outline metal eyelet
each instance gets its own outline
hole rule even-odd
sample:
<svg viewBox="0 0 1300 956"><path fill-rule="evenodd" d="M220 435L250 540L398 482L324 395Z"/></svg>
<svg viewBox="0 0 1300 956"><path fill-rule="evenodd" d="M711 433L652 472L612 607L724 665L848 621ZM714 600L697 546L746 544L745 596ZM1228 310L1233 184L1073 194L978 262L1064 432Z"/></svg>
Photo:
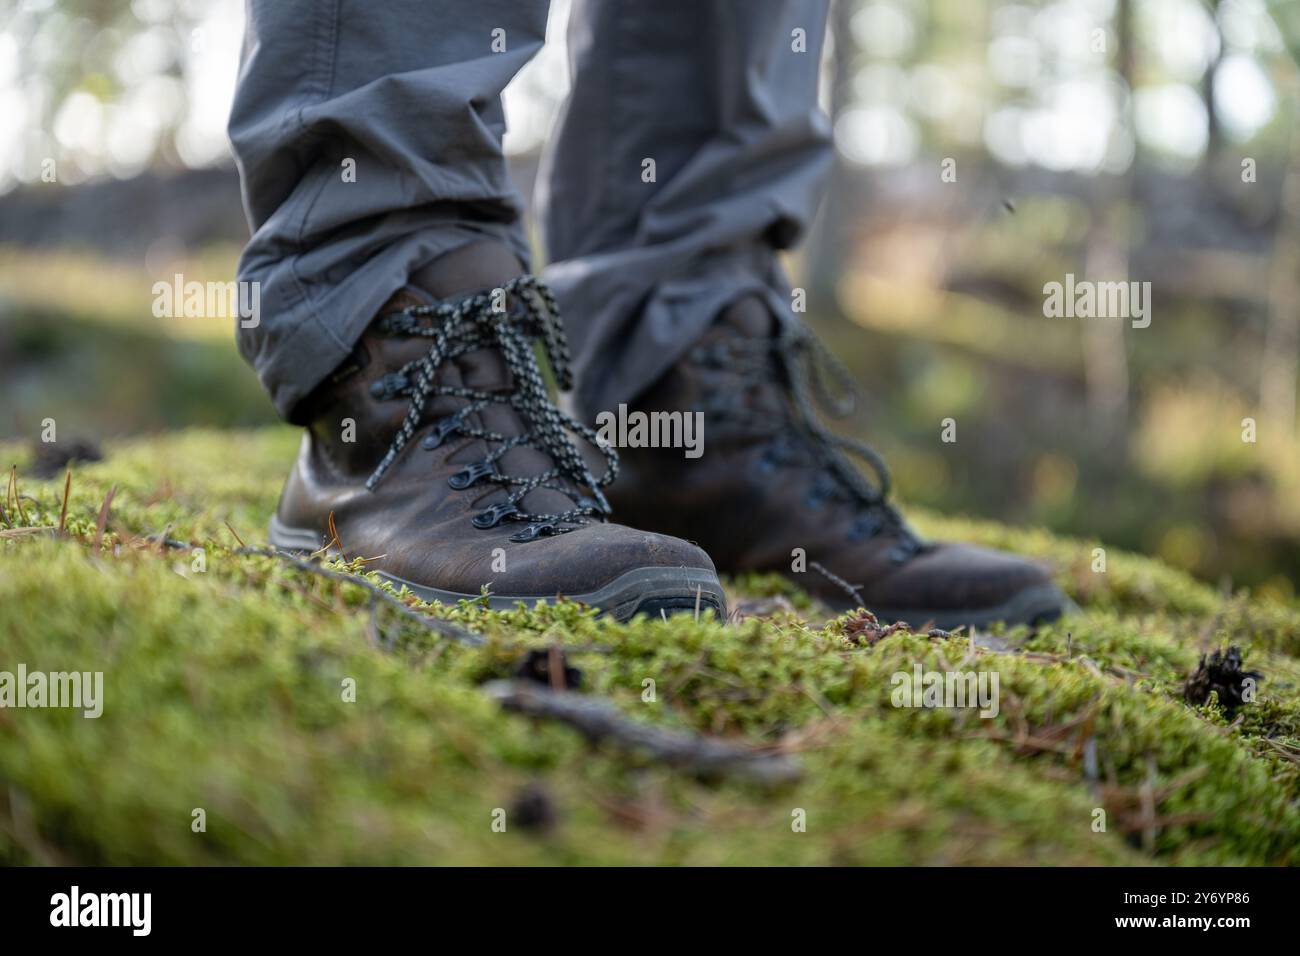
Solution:
<svg viewBox="0 0 1300 956"><path fill-rule="evenodd" d="M820 509L825 504L826 500L834 494L836 485L833 480L824 471L817 474L804 499L805 505L813 509Z"/></svg>
<svg viewBox="0 0 1300 956"><path fill-rule="evenodd" d="M518 513L519 509L513 504L504 502L492 506L472 519L473 526L481 530L493 528L506 517Z"/></svg>
<svg viewBox="0 0 1300 956"><path fill-rule="evenodd" d="M408 379L404 374L396 372L385 373L380 379L371 383L369 391L373 397L380 400L389 400L400 396L409 386Z"/></svg>
<svg viewBox="0 0 1300 956"><path fill-rule="evenodd" d="M850 527L849 536L850 540L861 540L873 537L883 528L883 522L877 514L871 512L857 518Z"/></svg>
<svg viewBox="0 0 1300 956"><path fill-rule="evenodd" d="M449 477L448 483L453 489L460 490L466 489L485 477L497 474L495 462L488 460L484 460L468 465Z"/></svg>
<svg viewBox="0 0 1300 956"><path fill-rule="evenodd" d="M458 431L460 426L460 421L454 417L450 417L441 420L435 427L433 431L422 440L422 447L426 450L432 450L438 448L446 439L450 435Z"/></svg>
<svg viewBox="0 0 1300 956"><path fill-rule="evenodd" d="M566 533L575 529L571 527L561 527L553 522L547 521L529 524L521 531L510 537L510 541L518 543L525 543L544 536L552 536Z"/></svg>
<svg viewBox="0 0 1300 956"><path fill-rule="evenodd" d="M591 509L603 515L608 516L612 513L612 509L602 492L597 488L591 487L592 496L580 496L574 501L579 508L586 508Z"/></svg>
<svg viewBox="0 0 1300 956"><path fill-rule="evenodd" d="M891 562L895 564L900 564L904 563L915 555L916 549L908 544L899 544L892 548L888 553L888 557Z"/></svg>
<svg viewBox="0 0 1300 956"><path fill-rule="evenodd" d="M417 318L408 312L399 312L389 313L381 317L377 330L386 335L412 335L419 326Z"/></svg>

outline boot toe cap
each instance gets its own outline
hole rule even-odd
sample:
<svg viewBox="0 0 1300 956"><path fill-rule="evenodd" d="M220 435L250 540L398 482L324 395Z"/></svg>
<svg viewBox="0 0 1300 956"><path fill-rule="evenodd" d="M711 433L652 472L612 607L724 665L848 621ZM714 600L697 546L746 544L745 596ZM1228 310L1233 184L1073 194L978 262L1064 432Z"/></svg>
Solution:
<svg viewBox="0 0 1300 956"><path fill-rule="evenodd" d="M425 597L445 601L478 597L486 587L492 607L506 608L518 601L548 600L562 596L601 607L620 619L639 613L690 609L698 601L701 606L725 613L725 599L711 560L703 550L681 539L611 524L591 524L573 531L519 543L509 539L519 528L505 526L476 540L473 549L411 549L402 554L389 554L382 569Z"/></svg>
<svg viewBox="0 0 1300 956"><path fill-rule="evenodd" d="M887 617L904 620L915 626L931 621L941 627L954 627L961 624L982 625L1001 620L1011 624L1049 620L1062 614L1067 600L1052 579L1049 569L1040 563L1013 554L970 544L940 543L912 559L882 580L869 596Z"/></svg>

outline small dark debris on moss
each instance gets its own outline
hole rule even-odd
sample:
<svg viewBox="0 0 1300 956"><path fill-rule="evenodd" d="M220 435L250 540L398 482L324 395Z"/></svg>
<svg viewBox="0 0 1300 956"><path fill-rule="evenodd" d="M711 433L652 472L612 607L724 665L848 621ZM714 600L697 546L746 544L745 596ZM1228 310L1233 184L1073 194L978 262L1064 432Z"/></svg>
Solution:
<svg viewBox="0 0 1300 956"><path fill-rule="evenodd" d="M557 821L558 815L553 801L545 789L535 783L521 789L513 798L507 817L508 821L522 829L542 832L552 829Z"/></svg>
<svg viewBox="0 0 1300 956"><path fill-rule="evenodd" d="M557 690L576 690L581 687L583 676L581 670L569 663L563 651L557 647L537 648L529 650L516 666L513 673L514 677L535 682Z"/></svg>
<svg viewBox="0 0 1300 956"><path fill-rule="evenodd" d="M33 459L30 471L35 478L46 479L60 475L69 463L75 461L99 461L103 459L102 451L97 444L91 441L78 439L68 442L45 442L37 441L33 443Z"/></svg>
<svg viewBox="0 0 1300 956"><path fill-rule="evenodd" d="M1242 670L1242 655L1238 646L1232 645L1221 651L1217 649L1208 655L1202 654L1196 671L1188 678L1184 690L1185 701L1200 707L1207 702L1211 692L1217 693L1218 701L1229 715L1247 701L1245 696L1249 681L1256 683L1264 676L1259 672Z"/></svg>
<svg viewBox="0 0 1300 956"><path fill-rule="evenodd" d="M861 608L846 618L843 627L844 636L856 645L869 647L874 645L884 638L897 632L910 630L905 623L899 622L887 625L882 624L874 614L865 608Z"/></svg>

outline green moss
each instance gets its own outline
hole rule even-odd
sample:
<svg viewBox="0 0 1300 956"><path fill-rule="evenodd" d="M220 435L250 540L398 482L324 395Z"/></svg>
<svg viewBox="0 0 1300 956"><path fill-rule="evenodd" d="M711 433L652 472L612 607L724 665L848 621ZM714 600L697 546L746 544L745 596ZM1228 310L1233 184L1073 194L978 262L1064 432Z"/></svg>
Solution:
<svg viewBox="0 0 1300 956"><path fill-rule="evenodd" d="M476 603L427 609L485 635L481 648L446 641L372 603L364 588L311 575L269 558L234 554L237 538L258 545L298 439L289 429L238 433L192 431L109 446L105 462L75 466L65 539L46 534L0 537L0 669L103 671L104 713L94 720L68 710L0 709L0 863L450 863L1295 864L1300 837L1300 609L1238 596L1230 599L1150 559L1110 552L1104 574L1091 571L1093 543L927 515L927 530L1020 549L1048 560L1084 610L1040 632L1009 631L1006 652L900 632L867 647L800 617L814 606L776 578L734 581L741 593L788 596L799 613L728 625L680 618L611 624L572 604L492 613ZM611 698L630 718L784 750L802 762L803 778L782 788L701 780L630 754L588 745L571 729L500 712L478 685L508 674L530 647L564 644L590 692ZM996 672L1001 690L997 716L986 720L970 709L893 707L893 674L923 669ZM1263 677L1257 701L1230 718L1212 703L1195 709L1182 700L1182 684L1204 649L1237 642ZM63 482L23 479L24 454L13 448L27 524L53 528L59 522ZM558 819L548 830L522 828L513 805L528 787L542 788ZM92 547L101 503L117 487L101 553ZM143 538L163 532L190 547L161 549ZM206 811L206 833L190 829L195 808ZM23 525L12 497L4 506L11 525ZM495 810L506 810L507 832L493 832ZM344 701L345 681L355 681L356 702Z"/></svg>

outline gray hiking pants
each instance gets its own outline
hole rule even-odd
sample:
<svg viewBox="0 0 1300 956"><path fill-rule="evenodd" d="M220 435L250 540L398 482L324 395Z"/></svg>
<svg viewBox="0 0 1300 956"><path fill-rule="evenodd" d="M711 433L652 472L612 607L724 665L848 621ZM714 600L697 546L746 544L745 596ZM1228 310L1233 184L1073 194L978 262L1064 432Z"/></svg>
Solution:
<svg viewBox="0 0 1300 956"><path fill-rule="evenodd" d="M568 25L573 88L543 163L537 190L549 267L543 273L556 290L578 369L577 408L586 418L636 397L689 348L721 308L751 291L770 297L774 308L789 310L789 297L774 252L794 243L813 215L831 158L827 120L815 103L828 0L574 0ZM500 148L505 122L499 93L544 42L547 0L249 0L247 31L229 129L253 235L240 261L239 280L260 282L260 323L239 330L238 343L284 416L343 360L384 302L418 268L445 252L483 236L501 240L530 262L518 198Z"/></svg>

